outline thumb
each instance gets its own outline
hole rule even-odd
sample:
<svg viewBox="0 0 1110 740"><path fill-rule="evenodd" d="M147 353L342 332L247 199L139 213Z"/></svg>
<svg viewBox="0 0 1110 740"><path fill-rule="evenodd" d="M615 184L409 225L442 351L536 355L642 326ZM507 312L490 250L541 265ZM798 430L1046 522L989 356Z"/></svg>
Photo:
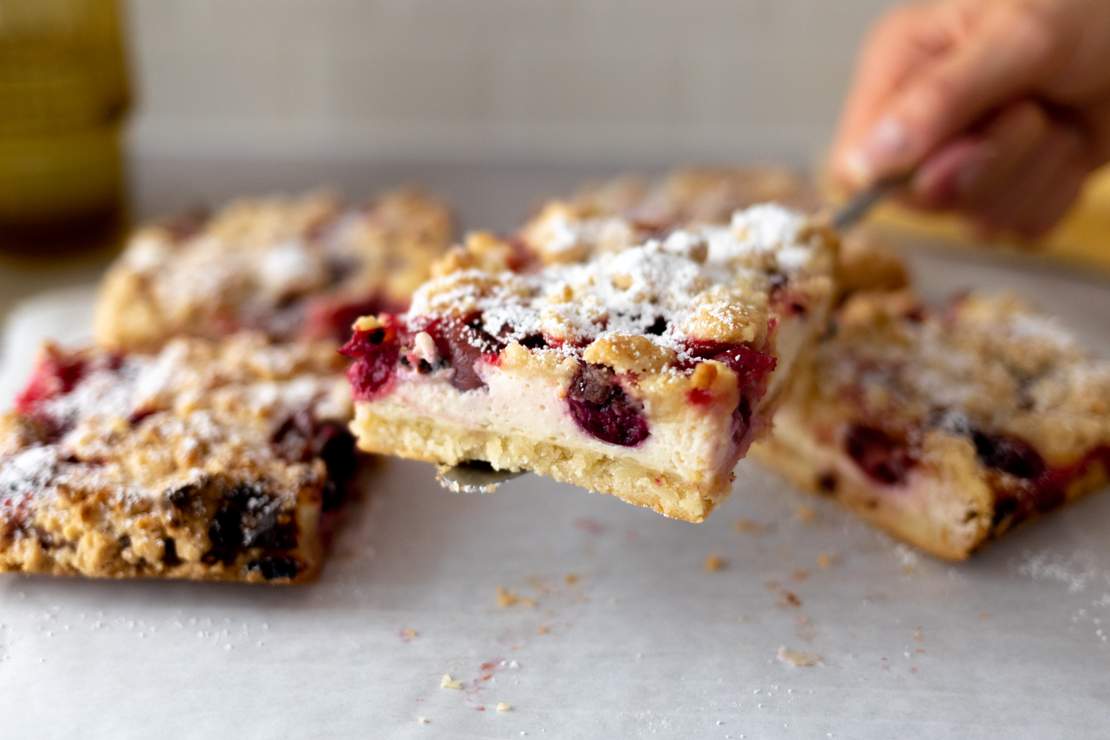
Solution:
<svg viewBox="0 0 1110 740"><path fill-rule="evenodd" d="M915 166L942 143L975 123L992 110L1030 92L1050 74L1053 61L1057 55L1053 36L1032 12L1015 3L991 3L973 19L947 52L918 70L890 100L885 111L850 156L862 180L868 181Z"/></svg>

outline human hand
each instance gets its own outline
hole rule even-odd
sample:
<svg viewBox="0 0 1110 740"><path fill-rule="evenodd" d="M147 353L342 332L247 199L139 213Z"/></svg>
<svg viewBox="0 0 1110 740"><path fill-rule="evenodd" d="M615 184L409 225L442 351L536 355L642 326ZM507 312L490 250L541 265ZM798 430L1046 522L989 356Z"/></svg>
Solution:
<svg viewBox="0 0 1110 740"><path fill-rule="evenodd" d="M1027 237L1041 236L1060 220L1076 198L1088 173L1110 159L1110 3L1105 0L939 0L897 8L879 22L864 45L832 153L831 172L840 184L856 190L882 176L918 167L907 197L920 208L963 212L987 232L1012 231Z"/></svg>

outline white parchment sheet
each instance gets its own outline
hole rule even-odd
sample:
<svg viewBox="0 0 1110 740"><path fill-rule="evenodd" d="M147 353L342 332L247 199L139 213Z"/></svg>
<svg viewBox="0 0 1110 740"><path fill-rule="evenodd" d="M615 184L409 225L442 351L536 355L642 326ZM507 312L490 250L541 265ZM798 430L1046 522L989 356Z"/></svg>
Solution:
<svg viewBox="0 0 1110 740"><path fill-rule="evenodd" d="M426 465L389 461L371 477L367 501L352 508L320 583L298 588L0 578L0 732L3 738L353 737L382 738L948 738L1110 738L1110 495L1097 495L996 543L966 565L944 565L896 544L827 502L802 496L749 464L742 464L733 496L706 524L694 527L535 477L526 477L485 498L452 496L436 488ZM1054 271L1039 275L1025 267L931 251L914 258L920 280L932 295L971 285L1011 287L1033 297L1106 351L1110 346L1110 285ZM12 316L5 337L0 393L6 405L27 371L37 339L48 334L75 340L88 329L88 290L37 298ZM814 667L794 667L776 658L780 646L820 659ZM703 567L710 554L726 561L716 573ZM461 689L440 688L445 673L461 683Z"/></svg>

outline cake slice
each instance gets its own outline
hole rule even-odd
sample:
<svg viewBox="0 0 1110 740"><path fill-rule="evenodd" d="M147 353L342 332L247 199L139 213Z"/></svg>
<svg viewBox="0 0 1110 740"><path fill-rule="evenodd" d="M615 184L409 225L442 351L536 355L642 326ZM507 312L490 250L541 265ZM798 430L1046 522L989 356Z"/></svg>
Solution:
<svg viewBox="0 0 1110 740"><path fill-rule="evenodd" d="M870 291L851 296L836 314L830 333L819 343L776 416L774 432L753 448L752 455L801 487L835 499L897 537L943 558L961 559L1020 522L1105 485L1110 464L1110 361L1093 357L1064 327L1006 295L973 294L959 297L937 310L925 307L908 291Z"/></svg>
<svg viewBox="0 0 1110 740"><path fill-rule="evenodd" d="M417 290L408 313L362 317L343 352L354 361L348 373L357 403L354 429L361 449L449 465L481 460L498 470L527 470L624 499L679 519L700 523L729 491L736 462L765 426L798 354L824 322L832 293L833 238L794 211L767 204L736 213L728 225L659 230L642 239L633 223L613 221L613 239L566 221L575 238L534 234L508 242L477 234L437 265L437 276Z"/></svg>
<svg viewBox="0 0 1110 740"><path fill-rule="evenodd" d="M294 583L312 578L321 566L320 512L339 498L354 467L354 443L345 426L351 412L349 391L342 376L342 358L308 341L276 346L258 335L239 334L218 343L199 339L175 339L156 354L117 353L101 350L66 351L47 345L29 384L18 398L15 410L0 418L0 570L110 578L149 577L276 583Z"/></svg>
<svg viewBox="0 0 1110 740"><path fill-rule="evenodd" d="M210 218L197 213L139 229L105 278L95 314L96 337L103 346L131 349L158 348L168 337L183 335L217 338L238 330L260 331L275 339L318 338L346 339L351 322L360 315L385 310L404 310L412 290L427 278L429 267L453 242L451 213L442 202L416 191L396 189L362 205L348 205L333 195L318 193L289 198L240 199Z"/></svg>

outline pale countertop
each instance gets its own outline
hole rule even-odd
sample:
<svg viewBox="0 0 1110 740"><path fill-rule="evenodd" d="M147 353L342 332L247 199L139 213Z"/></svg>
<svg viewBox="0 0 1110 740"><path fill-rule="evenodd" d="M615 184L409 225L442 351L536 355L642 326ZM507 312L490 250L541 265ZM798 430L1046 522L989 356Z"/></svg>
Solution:
<svg viewBox="0 0 1110 740"><path fill-rule="evenodd" d="M0 577L0 705L5 737L86 737L695 738L1110 738L1110 495L1096 495L995 543L966 565L943 564L894 543L826 501L806 497L744 462L732 496L705 525L693 526L535 477L522 478L491 497L450 496L436 488L426 465L386 462L369 481L369 500L353 507L319 584L287 589L175 583L115 583ZM912 250L911 260L925 293L935 296L970 286L1014 289L1040 302L1104 352L1110 349L1110 283L1022 261L924 248ZM544 192L563 190L585 174L580 170L430 168L415 168L412 176L459 200L467 222L507 226ZM34 344L46 333L75 339L87 333L89 289L40 296L10 315L0 362L0 395L7 399L26 373ZM353 193L400 178L401 168L364 172L322 165L250 172L230 167L211 180L212 201L234 192L303 187L330 179ZM212 175L177 165L140 177L142 214L190 204ZM821 665L795 669L775 659L780 646L821 656ZM497 606L498 586L536 600L534 605ZM727 567L714 573L702 568L707 555L724 557ZM439 688L444 672L464 682L463 691ZM817 565L822 552L834 556L826 570Z"/></svg>

